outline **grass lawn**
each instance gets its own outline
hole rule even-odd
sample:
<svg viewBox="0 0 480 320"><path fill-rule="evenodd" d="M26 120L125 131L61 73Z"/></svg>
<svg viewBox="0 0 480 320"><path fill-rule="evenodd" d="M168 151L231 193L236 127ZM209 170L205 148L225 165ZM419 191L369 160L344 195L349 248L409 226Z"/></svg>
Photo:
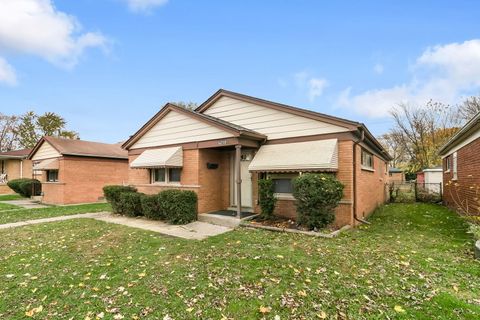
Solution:
<svg viewBox="0 0 480 320"><path fill-rule="evenodd" d="M0 195L0 201L5 201L16 200L25 199L25 198L17 194L13 194L9 195Z"/></svg>
<svg viewBox="0 0 480 320"><path fill-rule="evenodd" d="M0 212L7 210L12 210L21 208L19 206L3 203L0 202ZM0 214L1 216L1 212Z"/></svg>
<svg viewBox="0 0 480 320"><path fill-rule="evenodd" d="M14 222L43 218L59 216L66 215L70 215L82 213L96 212L107 211L111 211L111 206L106 203L101 203L87 204L67 206L57 206L45 208L31 209L27 209L11 211L1 212L1 204L0 202L0 224L4 224Z"/></svg>
<svg viewBox="0 0 480 320"><path fill-rule="evenodd" d="M480 319L480 262L473 260L472 236L466 233L466 225L455 214L440 206L425 204L395 204L386 206L371 217L372 225L359 228L336 239L322 239L293 234L272 233L267 231L242 229L202 241L190 241L167 237L154 233L88 219L79 219L0 231L0 319L22 319L26 314L38 319L199 319L321 319L325 318L356 319Z"/></svg>

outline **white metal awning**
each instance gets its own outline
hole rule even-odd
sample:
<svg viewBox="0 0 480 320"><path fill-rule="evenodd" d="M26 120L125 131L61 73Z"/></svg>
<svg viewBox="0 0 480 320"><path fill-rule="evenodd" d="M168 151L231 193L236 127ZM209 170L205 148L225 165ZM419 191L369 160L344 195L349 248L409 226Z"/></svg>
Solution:
<svg viewBox="0 0 480 320"><path fill-rule="evenodd" d="M337 139L328 139L326 140L310 141L304 142L266 145L261 146L254 158L249 166L249 171L268 171L272 172L293 171L333 171L338 169L338 154Z"/></svg>
<svg viewBox="0 0 480 320"><path fill-rule="evenodd" d="M143 152L134 160L131 162L130 167L133 168L148 168L171 167L183 167L183 154L182 147L170 147L168 148L154 149L150 149Z"/></svg>
<svg viewBox="0 0 480 320"><path fill-rule="evenodd" d="M58 170L59 168L59 162L58 158L52 158L54 159L49 159L43 160L33 165L33 170Z"/></svg>

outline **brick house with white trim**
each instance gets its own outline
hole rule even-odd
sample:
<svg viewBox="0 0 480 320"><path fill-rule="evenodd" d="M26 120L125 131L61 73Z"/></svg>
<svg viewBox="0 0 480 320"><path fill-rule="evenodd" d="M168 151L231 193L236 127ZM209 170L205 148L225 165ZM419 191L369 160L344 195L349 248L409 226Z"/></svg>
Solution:
<svg viewBox="0 0 480 320"><path fill-rule="evenodd" d="M440 149L439 153L442 157L443 171L443 196L444 204L454 209L465 211L473 215L480 215L480 113L474 117L463 127Z"/></svg>
<svg viewBox="0 0 480 320"><path fill-rule="evenodd" d="M31 161L26 159L32 149L23 149L19 150L14 150L0 153L0 194L12 194L15 192L9 188L7 184L9 181L22 178L30 178L32 173L32 166Z"/></svg>
<svg viewBox="0 0 480 320"><path fill-rule="evenodd" d="M76 140L52 137L46 137L42 138L31 151L28 158L33 164L33 177L39 179L42 184L42 202L49 204L73 204L103 201L103 186L108 185L119 185L127 183L128 177L128 156L126 151L121 148L120 144L110 144L80 140Z"/></svg>
<svg viewBox="0 0 480 320"><path fill-rule="evenodd" d="M198 208L199 214L223 210L235 210L239 216L242 211L259 212L257 182L260 177L269 176L274 180L278 201L275 211L277 215L296 218L291 179L304 172L331 172L345 185L344 197L336 211L336 225L354 224L387 200L386 185L388 177L388 162L392 159L363 124L319 113L220 89L194 111L188 110L168 103L141 128L122 145L129 153L129 183L145 193L151 194L166 189L176 188L195 191L199 196Z"/></svg>

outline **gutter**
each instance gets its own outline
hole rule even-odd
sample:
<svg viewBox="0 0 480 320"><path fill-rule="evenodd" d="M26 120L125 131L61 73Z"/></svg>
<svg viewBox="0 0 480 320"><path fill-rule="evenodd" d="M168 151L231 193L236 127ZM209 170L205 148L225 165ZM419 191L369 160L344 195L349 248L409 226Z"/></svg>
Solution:
<svg viewBox="0 0 480 320"><path fill-rule="evenodd" d="M353 150L353 210L354 220L366 224L370 224L369 222L363 219L358 218L357 213L357 159L357 152L356 152L358 144L364 141L365 137L365 131L362 129L364 128L360 128L358 129L361 135L360 139L354 141Z"/></svg>

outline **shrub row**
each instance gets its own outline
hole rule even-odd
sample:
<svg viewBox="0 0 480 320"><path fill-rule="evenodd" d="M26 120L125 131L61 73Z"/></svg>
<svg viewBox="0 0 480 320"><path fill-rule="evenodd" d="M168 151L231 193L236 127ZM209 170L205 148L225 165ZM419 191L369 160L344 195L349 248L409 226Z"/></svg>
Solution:
<svg viewBox="0 0 480 320"><path fill-rule="evenodd" d="M105 198L111 203L113 211L116 213L128 216L144 216L150 219L157 220L164 220L172 224L184 224L197 220L197 195L194 191L176 190L165 190L153 195L148 195L138 192L134 187L118 186L105 186L104 189Z"/></svg>
<svg viewBox="0 0 480 320"><path fill-rule="evenodd" d="M39 180L26 178L21 178L23 179L15 179L8 182L7 185L15 192L25 197L31 197L33 192L33 190L40 190L41 186L41 182Z"/></svg>

